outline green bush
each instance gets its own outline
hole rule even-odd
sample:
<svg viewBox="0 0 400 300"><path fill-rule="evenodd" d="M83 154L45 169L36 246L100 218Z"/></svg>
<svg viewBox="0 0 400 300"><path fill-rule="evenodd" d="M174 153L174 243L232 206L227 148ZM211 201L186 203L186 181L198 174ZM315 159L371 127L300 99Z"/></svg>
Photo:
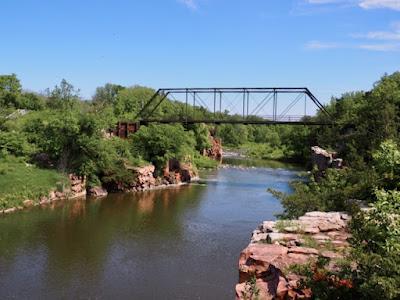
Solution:
<svg viewBox="0 0 400 300"><path fill-rule="evenodd" d="M13 131L11 132L4 132L0 131L0 151L5 151L10 154L17 156L24 156L28 157L30 155L34 152L34 146L27 141L25 134Z"/></svg>
<svg viewBox="0 0 400 300"><path fill-rule="evenodd" d="M133 153L137 156L142 157L146 160L154 164L159 172L165 167L168 160L174 158L183 161L192 162L194 154L195 145L196 143L193 132L183 130L185 129L180 125L151 125L141 127L140 130L131 137Z"/></svg>
<svg viewBox="0 0 400 300"><path fill-rule="evenodd" d="M51 190L55 189L59 185L66 187L68 184L68 177L54 170L48 170L40 169L33 165L28 164L21 158L17 158L13 156L3 155L0 159L0 209L4 209L22 205L22 201L29 199L34 201L38 201L40 196L47 196Z"/></svg>
<svg viewBox="0 0 400 300"><path fill-rule="evenodd" d="M284 159L285 157L284 153L285 151L283 146L279 147L275 147L268 143L246 143L240 147L241 152L242 152L248 157L260 159L279 160Z"/></svg>
<svg viewBox="0 0 400 300"><path fill-rule="evenodd" d="M281 200L284 208L284 212L281 216L285 218L295 218L303 215L309 211L344 211L352 208L349 200L353 199L370 201L378 179L378 177L374 170L370 170L360 171L348 169L339 170L335 169L328 169L323 177L318 182L314 180L314 175L310 174L307 181L296 181L292 183L293 193L287 194L274 190L269 190L274 196Z"/></svg>
<svg viewBox="0 0 400 300"><path fill-rule="evenodd" d="M203 156L196 154L193 161L196 167L200 169L212 169L217 167L219 163L219 162L213 159Z"/></svg>
<svg viewBox="0 0 400 300"><path fill-rule="evenodd" d="M364 299L376 299L377 295L382 299L399 299L400 295L400 191L390 191L378 190L376 193L377 202L373 204L372 209L366 212L361 212L353 217L351 229L353 235L352 242L354 249L353 258L357 264L357 274L356 281L358 288L362 294Z"/></svg>

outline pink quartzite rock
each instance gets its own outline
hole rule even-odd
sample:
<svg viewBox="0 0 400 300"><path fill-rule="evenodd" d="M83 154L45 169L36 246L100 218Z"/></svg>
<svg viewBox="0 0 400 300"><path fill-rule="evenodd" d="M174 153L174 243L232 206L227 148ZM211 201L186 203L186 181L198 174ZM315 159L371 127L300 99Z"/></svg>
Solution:
<svg viewBox="0 0 400 300"><path fill-rule="evenodd" d="M305 254L310 254L317 255L319 254L318 250L314 249L315 248L298 247L292 247L288 249L289 254L290 253Z"/></svg>
<svg viewBox="0 0 400 300"><path fill-rule="evenodd" d="M345 213L332 212L328 213L322 212L310 212L296 220L291 220L290 225L282 229L279 233L275 221L265 221L252 234L251 242L247 248L242 251L239 261L239 283L236 287L236 299L253 299L251 288L256 288L258 292L258 299L262 300L269 299L311 299L312 294L310 289L301 289L300 281L301 277L293 273L283 274L284 271L288 272L288 267L294 265L314 264L318 257L324 257L330 260L326 268L330 270L337 270L341 267L337 262L348 250L349 244L347 240L351 236L347 231L347 223L351 218ZM256 278L255 287L250 284L251 278Z"/></svg>

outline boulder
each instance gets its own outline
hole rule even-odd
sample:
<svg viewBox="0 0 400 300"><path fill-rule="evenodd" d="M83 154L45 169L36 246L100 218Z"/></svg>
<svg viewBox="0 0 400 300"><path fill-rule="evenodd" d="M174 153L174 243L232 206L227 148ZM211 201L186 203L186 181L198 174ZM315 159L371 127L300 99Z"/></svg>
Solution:
<svg viewBox="0 0 400 300"><path fill-rule="evenodd" d="M34 206L34 202L31 200L25 200L24 202L23 200L23 205L25 208L29 208L33 206Z"/></svg>
<svg viewBox="0 0 400 300"><path fill-rule="evenodd" d="M4 214L8 214L13 213L17 211L17 208L15 207L7 209L6 208L3 212Z"/></svg>
<svg viewBox="0 0 400 300"><path fill-rule="evenodd" d="M276 222L272 221L264 221L259 227L260 230L265 233L272 232L274 232L275 226Z"/></svg>
<svg viewBox="0 0 400 300"><path fill-rule="evenodd" d="M89 196L100 197L104 197L108 195L108 194L107 190L106 190L100 186L95 186L97 187L91 187L87 192Z"/></svg>
<svg viewBox="0 0 400 300"><path fill-rule="evenodd" d="M337 153L335 152L330 152L324 149L317 146L313 146L312 148L311 146L311 161L312 165L317 167L318 171L316 175L316 179L320 179L323 175L324 171L329 168L334 168L339 169L343 168L343 160L339 158L336 157Z"/></svg>
<svg viewBox="0 0 400 300"><path fill-rule="evenodd" d="M244 249L240 255L239 264L239 282L241 283L250 280L254 276L261 278L270 273L275 271L275 265L281 265L283 258L287 253L288 249L285 247L279 245L263 244L251 244L245 249Z"/></svg>
<svg viewBox="0 0 400 300"><path fill-rule="evenodd" d="M332 163L333 158L331 153L317 146L310 147L312 152L311 159L312 165L318 166L317 167L319 171L324 171L330 167Z"/></svg>

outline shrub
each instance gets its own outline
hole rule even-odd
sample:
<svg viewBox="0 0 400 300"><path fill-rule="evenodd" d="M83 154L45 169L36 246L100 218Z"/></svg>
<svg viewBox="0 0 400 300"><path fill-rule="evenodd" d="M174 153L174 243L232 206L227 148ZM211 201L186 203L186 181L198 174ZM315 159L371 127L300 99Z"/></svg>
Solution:
<svg viewBox="0 0 400 300"><path fill-rule="evenodd" d="M398 299L400 296L400 191L388 191L378 190L376 193L377 201L369 211L360 213L354 216L351 227L353 236L352 243L354 250L353 257L358 265L357 282L359 289L365 299L376 299L377 295L383 299Z"/></svg>
<svg viewBox="0 0 400 300"><path fill-rule="evenodd" d="M152 125L140 127L140 130L131 137L133 153L137 156L143 157L147 161L152 162L156 167L159 172L164 168L168 160L174 158L183 161L192 161L195 147L195 140L192 132L185 131L182 125Z"/></svg>

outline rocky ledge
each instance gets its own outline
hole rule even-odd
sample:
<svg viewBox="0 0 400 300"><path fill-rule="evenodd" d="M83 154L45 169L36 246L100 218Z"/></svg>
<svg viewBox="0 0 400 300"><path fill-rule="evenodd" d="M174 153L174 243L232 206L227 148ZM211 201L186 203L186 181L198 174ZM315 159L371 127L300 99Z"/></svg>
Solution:
<svg viewBox="0 0 400 300"><path fill-rule="evenodd" d="M170 159L166 164L162 171L162 176L157 176L158 173L154 165L147 165L140 167L130 166L126 165L125 168L132 173L132 180L128 182L126 181L115 181L109 182L105 187L97 187L93 191L89 191L89 195L94 196L101 196L107 192L133 192L146 191L156 189L158 189L185 184L199 180L195 169L192 164L181 162L175 159Z"/></svg>
<svg viewBox="0 0 400 300"><path fill-rule="evenodd" d="M310 290L302 288L300 284L302 277L294 272L294 266L303 265L317 261L320 256L329 259L328 268L334 270L338 268L338 262L348 253L349 247L348 240L350 236L348 232L348 223L350 216L345 213L337 212L310 212L296 220L284 221L265 221L253 232L250 244L241 252L239 262L239 282L236 286L236 299L311 299L312 295Z"/></svg>

